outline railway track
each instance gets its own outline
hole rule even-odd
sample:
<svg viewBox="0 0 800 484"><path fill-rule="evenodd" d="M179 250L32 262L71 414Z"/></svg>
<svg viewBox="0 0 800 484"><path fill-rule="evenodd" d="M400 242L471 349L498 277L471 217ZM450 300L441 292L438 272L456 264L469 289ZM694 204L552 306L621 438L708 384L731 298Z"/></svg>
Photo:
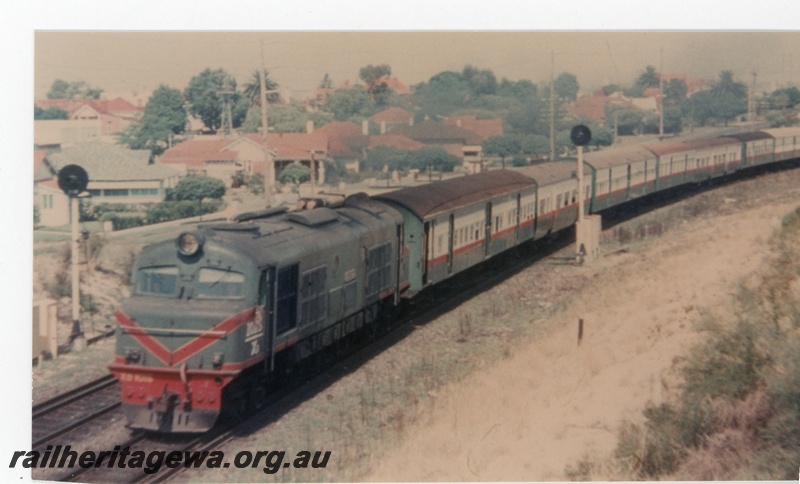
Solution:
<svg viewBox="0 0 800 484"><path fill-rule="evenodd" d="M76 430L86 425L100 417L114 411L120 407L118 382L111 374L98 379L64 393L37 405L32 408L32 448L37 449L68 433Z"/></svg>

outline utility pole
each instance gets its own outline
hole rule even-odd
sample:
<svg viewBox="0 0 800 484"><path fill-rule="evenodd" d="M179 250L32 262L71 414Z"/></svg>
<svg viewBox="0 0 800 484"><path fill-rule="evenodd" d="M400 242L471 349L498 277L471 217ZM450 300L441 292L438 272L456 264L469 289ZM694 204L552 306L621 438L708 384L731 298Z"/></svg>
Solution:
<svg viewBox="0 0 800 484"><path fill-rule="evenodd" d="M752 78L752 83L750 88L748 92L748 110L747 119L749 123L754 124L756 115L756 86L757 74L756 70L751 72Z"/></svg>
<svg viewBox="0 0 800 484"><path fill-rule="evenodd" d="M266 206L269 207L272 205L271 189L271 174L274 169L274 163L269 153L267 137L268 137L267 110L267 99L265 73L264 48L264 44L262 39L261 44L261 68L259 72L261 112L262 130L262 141L265 151L265 160L264 187Z"/></svg>
<svg viewBox="0 0 800 484"><path fill-rule="evenodd" d="M660 105L659 109L660 113L659 126L659 137L663 139L664 133L664 93L663 95L664 87L664 50L661 46L659 82L659 97Z"/></svg>
<svg viewBox="0 0 800 484"><path fill-rule="evenodd" d="M554 161L556 156L555 139L555 103L554 80L554 51L551 51L551 68L550 91L550 161Z"/></svg>

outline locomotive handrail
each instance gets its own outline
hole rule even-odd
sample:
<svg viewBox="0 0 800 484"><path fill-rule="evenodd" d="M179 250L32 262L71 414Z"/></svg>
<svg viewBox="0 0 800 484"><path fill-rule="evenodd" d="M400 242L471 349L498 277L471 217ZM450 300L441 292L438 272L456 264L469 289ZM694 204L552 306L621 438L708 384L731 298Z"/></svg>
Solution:
<svg viewBox="0 0 800 484"><path fill-rule="evenodd" d="M138 332L148 334L155 332L173 333L206 336L224 336L229 333L225 331L213 330L205 330L207 331L199 330L184 329L164 328L142 327L132 327L120 326L123 331L130 333L134 333Z"/></svg>

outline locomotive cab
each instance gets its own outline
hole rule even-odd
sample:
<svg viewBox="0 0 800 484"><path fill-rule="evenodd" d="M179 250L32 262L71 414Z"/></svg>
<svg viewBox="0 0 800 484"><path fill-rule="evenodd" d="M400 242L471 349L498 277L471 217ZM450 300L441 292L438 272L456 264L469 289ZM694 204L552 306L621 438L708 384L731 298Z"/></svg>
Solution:
<svg viewBox="0 0 800 484"><path fill-rule="evenodd" d="M200 232L182 233L175 243L167 242L147 248L137 260L132 271L131 296L117 312L118 327L116 359L109 367L122 384L122 402L131 427L166 432L202 432L212 427L220 412L223 389L244 370L264 358L264 292L259 290L261 272L251 258Z"/></svg>

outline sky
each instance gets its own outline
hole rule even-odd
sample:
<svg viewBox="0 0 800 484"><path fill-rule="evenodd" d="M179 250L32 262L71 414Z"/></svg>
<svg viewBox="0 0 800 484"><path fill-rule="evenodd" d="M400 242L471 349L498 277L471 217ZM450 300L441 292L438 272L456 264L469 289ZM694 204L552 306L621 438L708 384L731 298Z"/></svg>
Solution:
<svg viewBox="0 0 800 484"><path fill-rule="evenodd" d="M537 83L550 79L551 59L556 75L566 71L576 75L584 94L611 82L628 86L648 64L669 73L681 72L697 78L713 79L724 69L733 70L737 79L750 84L753 72L757 73L758 88L771 90L790 81L800 82L800 32L619 31L591 32L462 31L442 32L398 31L380 32L242 32L70 31L39 31L34 34L34 96L44 97L55 79L86 82L111 94L125 92L150 92L161 83L183 90L191 78L207 68L223 68L241 83L246 81L263 62L273 79L301 100L328 73L335 85L358 82L358 69L369 64L389 64L395 77L410 85L417 84L444 70L461 71L465 65L491 69L498 78L527 79Z"/></svg>

